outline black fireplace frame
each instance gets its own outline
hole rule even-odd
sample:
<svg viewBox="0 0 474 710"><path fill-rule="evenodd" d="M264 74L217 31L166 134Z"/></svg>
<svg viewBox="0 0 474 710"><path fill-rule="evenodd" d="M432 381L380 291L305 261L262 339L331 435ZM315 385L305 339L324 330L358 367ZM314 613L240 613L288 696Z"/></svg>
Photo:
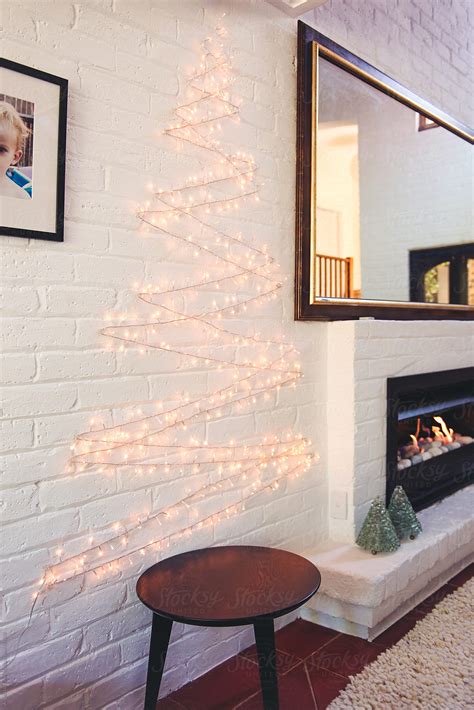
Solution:
<svg viewBox="0 0 474 710"><path fill-rule="evenodd" d="M397 466L398 432L399 413L407 398L419 396L420 392L425 393L429 403L430 393L445 387L466 385L466 405L471 408L474 417L474 367L405 376L387 379L387 426L386 449L386 498L387 506L394 488L402 484L416 512L474 482L474 443L465 445L460 448L424 462L412 466L399 472ZM434 395L432 401L437 401Z"/></svg>

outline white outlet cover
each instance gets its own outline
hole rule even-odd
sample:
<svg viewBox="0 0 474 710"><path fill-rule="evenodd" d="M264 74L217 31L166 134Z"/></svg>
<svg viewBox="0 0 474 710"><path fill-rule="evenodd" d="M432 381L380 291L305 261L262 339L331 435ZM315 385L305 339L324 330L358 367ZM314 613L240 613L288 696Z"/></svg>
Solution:
<svg viewBox="0 0 474 710"><path fill-rule="evenodd" d="M336 489L330 492L330 514L331 518L344 520L347 519L348 497L346 491L341 489Z"/></svg>

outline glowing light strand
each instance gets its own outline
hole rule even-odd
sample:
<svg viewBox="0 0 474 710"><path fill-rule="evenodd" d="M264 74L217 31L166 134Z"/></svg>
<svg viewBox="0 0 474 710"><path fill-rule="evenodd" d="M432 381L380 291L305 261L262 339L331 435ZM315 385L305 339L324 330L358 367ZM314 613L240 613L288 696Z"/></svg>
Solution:
<svg viewBox="0 0 474 710"><path fill-rule="evenodd" d="M152 320L127 322L105 327L101 333L119 343L119 350L139 346L141 352L158 350L181 357L193 367L202 363L230 376L232 381L199 398L186 395L182 404L146 403L159 411L137 411L132 420L79 435L72 449L71 468L77 475L94 468L102 475L118 469L131 470L140 475L167 474L171 477L182 476L189 488L178 502L134 518L115 522L98 533L100 540L88 537L88 547L78 554L64 556L65 544L55 551L57 562L48 568L39 582L40 589L85 574L100 576L121 570L150 551L162 550L178 539L245 509L246 502L254 495L276 489L282 481L299 475L309 467L313 456L307 452L309 442L299 434L273 435L260 439L210 445L206 439L193 437L186 444L181 441L183 430L239 412L287 385L294 385L301 375L294 347L280 340L241 333L225 324L229 318L247 310L248 305L274 298L282 285L273 258L263 249L218 224L214 220L251 199L258 200L255 163L250 155L226 152L215 137L224 119L238 120L239 106L229 98L230 64L222 42L208 38L203 45L200 68L186 84L192 99L174 109L176 123L164 132L169 136L214 156L217 168L189 178L185 185L167 190L153 190L153 207L149 201L138 212L139 219L159 234L170 237L211 262L220 272L217 276L207 273L190 283L163 287L147 286L136 294L142 302L157 309ZM180 346L165 338L166 328L192 328L211 342L205 351L192 340L190 345ZM213 512L200 518L200 502L217 494L225 501ZM196 489L186 477L186 471L206 476ZM164 528L170 519L177 521L178 529L168 533ZM217 31L221 40L225 31Z"/></svg>

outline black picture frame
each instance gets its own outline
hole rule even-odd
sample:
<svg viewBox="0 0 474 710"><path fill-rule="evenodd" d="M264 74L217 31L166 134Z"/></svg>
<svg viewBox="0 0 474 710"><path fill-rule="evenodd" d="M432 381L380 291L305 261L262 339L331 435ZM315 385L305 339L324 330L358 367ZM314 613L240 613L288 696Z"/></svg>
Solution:
<svg viewBox="0 0 474 710"><path fill-rule="evenodd" d="M65 187L66 145L68 88L68 80L64 78L0 57L0 68L6 69L57 85L59 89L58 122L58 145L56 179L55 231L46 231L12 227L0 225L0 235L60 242L64 241L64 209Z"/></svg>

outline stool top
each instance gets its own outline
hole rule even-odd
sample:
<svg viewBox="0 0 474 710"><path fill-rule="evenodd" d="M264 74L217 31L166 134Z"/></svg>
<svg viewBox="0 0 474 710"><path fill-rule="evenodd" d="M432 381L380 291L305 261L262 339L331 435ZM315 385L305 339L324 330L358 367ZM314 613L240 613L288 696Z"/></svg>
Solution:
<svg viewBox="0 0 474 710"><path fill-rule="evenodd" d="M137 583L137 595L146 606L161 616L192 625L215 626L240 625L253 623L259 616L281 616L301 606L318 590L321 579L319 571L311 562L296 554L282 550L256 546L222 546L183 553L164 560L152 566L141 575Z"/></svg>

